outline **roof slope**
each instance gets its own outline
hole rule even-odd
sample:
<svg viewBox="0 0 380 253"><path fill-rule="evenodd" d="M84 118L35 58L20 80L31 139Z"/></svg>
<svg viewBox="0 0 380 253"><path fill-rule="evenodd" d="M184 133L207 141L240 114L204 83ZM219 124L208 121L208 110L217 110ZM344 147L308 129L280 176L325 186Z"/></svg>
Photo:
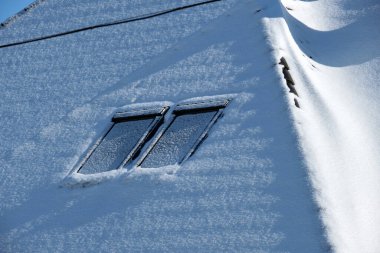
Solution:
<svg viewBox="0 0 380 253"><path fill-rule="evenodd" d="M271 15L270 8L252 1L230 0L170 14L152 19L74 34L67 36L19 46L1 49L0 68L0 85L2 92L0 145L0 165L2 172L0 179L0 252L52 251L57 252L174 252L271 252L275 251L318 252L327 250L316 208L313 202L283 90L275 61L271 56L262 18ZM62 186L62 181L91 143L105 128L115 110L129 104L162 101L177 101L194 97L227 94L237 95L218 125L213 128L208 139L191 159L172 175L162 170L136 170L132 173L101 179L102 183L88 188L70 189ZM148 1L144 0L116 1L72 1L48 0L0 33L1 43L68 30L108 20L143 14L195 1Z"/></svg>
<svg viewBox="0 0 380 253"><path fill-rule="evenodd" d="M380 65L380 15L380 2L371 0L359 1L345 0L297 1L283 0L278 16L266 22L276 57L285 56L291 66L291 73L296 81L302 110L293 111L297 130L313 183L317 199L322 211L322 215L334 251L343 253L352 252L364 252L371 253L380 252L380 212L379 194L380 190L380 160L379 156L380 142L378 131L380 127L379 95Z"/></svg>

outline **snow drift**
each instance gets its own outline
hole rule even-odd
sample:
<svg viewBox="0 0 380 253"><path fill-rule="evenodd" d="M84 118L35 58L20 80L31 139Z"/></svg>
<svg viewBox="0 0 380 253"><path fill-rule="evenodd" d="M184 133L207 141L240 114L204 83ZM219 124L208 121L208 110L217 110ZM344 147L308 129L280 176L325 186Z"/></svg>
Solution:
<svg viewBox="0 0 380 253"><path fill-rule="evenodd" d="M321 208L321 212L332 246L336 252L380 252L380 232L378 228L380 224L379 201L380 183L380 159L379 155L380 145L378 134L380 127L380 84L380 28L380 4L376 1L325 0L321 1L287 1L283 0L279 12L280 19L266 19L267 26L276 57L285 56L290 63L297 85L301 110L293 110L293 115L303 151L315 190L315 195Z"/></svg>

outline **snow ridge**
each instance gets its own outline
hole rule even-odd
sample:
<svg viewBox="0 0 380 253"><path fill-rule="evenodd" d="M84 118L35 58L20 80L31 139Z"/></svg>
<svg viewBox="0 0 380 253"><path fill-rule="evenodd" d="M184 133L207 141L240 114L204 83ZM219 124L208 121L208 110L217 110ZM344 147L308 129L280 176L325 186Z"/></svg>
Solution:
<svg viewBox="0 0 380 253"><path fill-rule="evenodd" d="M321 215L327 230L329 240L335 252L341 253L354 252L376 253L380 251L380 215L378 211L380 207L379 195L380 189L380 160L379 156L380 144L378 133L380 126L379 92L380 68L380 32L378 28L380 4L376 1L325 0L321 1L290 1L284 0L280 3L281 9L277 18L265 20L276 60L284 55L290 64L300 97L301 110L292 110L294 121L315 191L315 196L321 208ZM289 105L294 103L289 95Z"/></svg>

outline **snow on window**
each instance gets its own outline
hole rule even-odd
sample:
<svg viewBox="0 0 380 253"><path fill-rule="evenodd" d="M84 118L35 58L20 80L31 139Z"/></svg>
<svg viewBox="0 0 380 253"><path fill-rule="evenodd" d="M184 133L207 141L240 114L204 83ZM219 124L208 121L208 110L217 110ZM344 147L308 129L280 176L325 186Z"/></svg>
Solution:
<svg viewBox="0 0 380 253"><path fill-rule="evenodd" d="M169 109L169 107L162 107L158 109L147 109L141 110L120 112L116 113L112 119L112 125L104 135L96 143L82 162L76 171L83 174L94 174L124 168L131 168L138 166L145 168L161 167L169 165L180 164L192 155L198 147L207 136L208 131L221 115L224 108L229 103L229 99L219 101L206 101L177 104L166 117L165 114Z"/></svg>
<svg viewBox="0 0 380 253"><path fill-rule="evenodd" d="M162 115L163 111L156 113L149 111L148 114L138 113L134 112L118 113L113 117L113 124L104 137L100 141L88 158L78 171L83 174L90 174L103 172L117 169L125 165L142 147L149 135L157 129L162 122Z"/></svg>
<svg viewBox="0 0 380 253"><path fill-rule="evenodd" d="M141 167L160 167L179 163L183 160L205 130L210 122L217 113L213 110L212 112L208 112L192 114L186 114L177 116L173 122L151 151L142 164Z"/></svg>
<svg viewBox="0 0 380 253"><path fill-rule="evenodd" d="M193 108L189 105L179 105L174 112L174 117L173 119L165 131L149 152L140 165L142 167L146 168L155 167L159 167L181 163L193 154L196 149L206 137L208 131L222 113L222 109L226 104L224 100L223 103L216 106L206 103L198 104Z"/></svg>

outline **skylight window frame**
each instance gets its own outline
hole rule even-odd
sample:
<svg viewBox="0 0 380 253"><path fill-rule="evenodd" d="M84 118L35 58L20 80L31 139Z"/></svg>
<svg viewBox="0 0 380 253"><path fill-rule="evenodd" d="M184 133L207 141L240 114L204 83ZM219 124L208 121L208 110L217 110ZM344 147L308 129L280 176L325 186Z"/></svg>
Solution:
<svg viewBox="0 0 380 253"><path fill-rule="evenodd" d="M150 154L163 136L170 128L175 121L178 116L189 114L201 113L215 111L216 113L207 125L205 129L185 156L179 161L176 164L180 165L191 157L202 143L207 138L209 131L219 118L221 118L224 110L232 99L227 99L213 100L205 100L201 101L185 102L177 104L173 109L167 124L163 127L156 137L142 155L140 159L136 164L136 167L141 167L145 160Z"/></svg>
<svg viewBox="0 0 380 253"><path fill-rule="evenodd" d="M86 155L80 162L73 170L73 172L88 175L103 173L124 169L127 164L133 160L134 156L140 152L145 144L152 138L159 129L163 123L164 125L165 115L169 110L169 106L154 107L156 108L143 109L125 110L116 112L112 118L111 121L105 131L103 131L97 139L86 152ZM80 172L83 167L90 158L95 151L101 144L102 142L111 131L116 124L133 120L141 120L149 118L153 118L153 121L149 125L147 129L139 139L130 152L126 156L123 160L121 164L115 169L106 170L101 172L91 173L82 173Z"/></svg>

